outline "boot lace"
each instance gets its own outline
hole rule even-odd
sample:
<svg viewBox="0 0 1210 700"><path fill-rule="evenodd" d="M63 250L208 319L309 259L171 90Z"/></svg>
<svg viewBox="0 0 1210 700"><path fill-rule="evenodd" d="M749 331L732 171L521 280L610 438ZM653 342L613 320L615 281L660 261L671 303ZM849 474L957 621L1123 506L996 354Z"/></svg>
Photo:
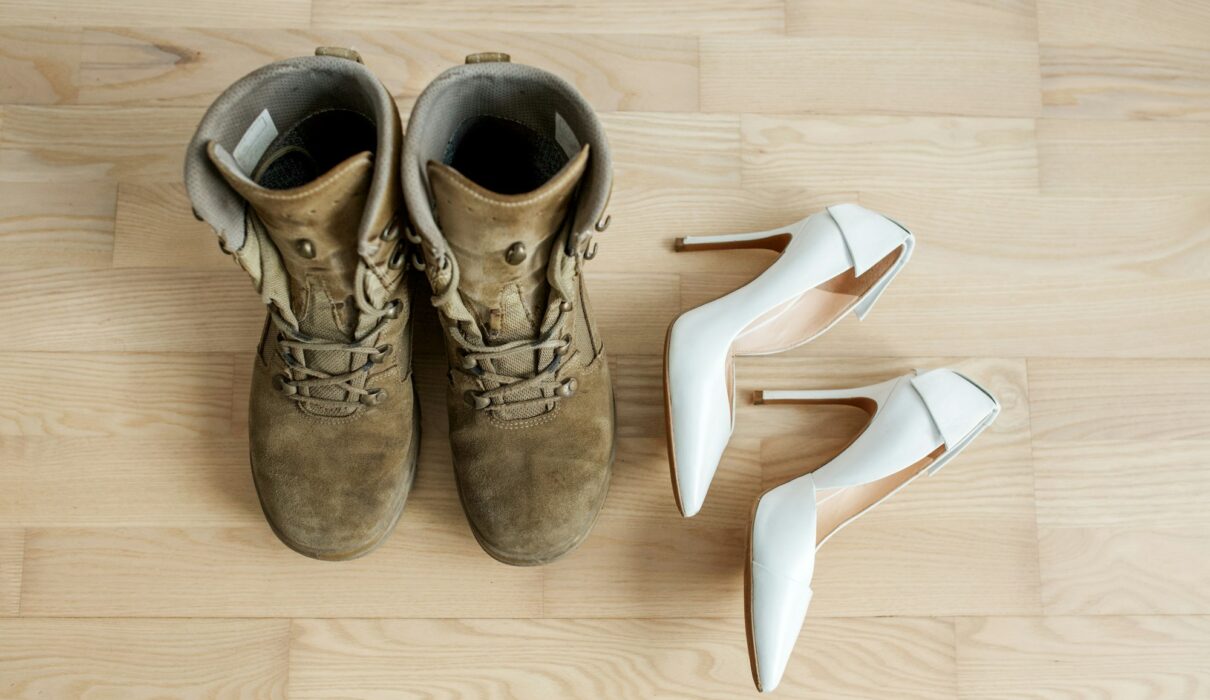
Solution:
<svg viewBox="0 0 1210 700"><path fill-rule="evenodd" d="M338 408L377 405L388 397L384 389L367 389L356 384L375 366L385 361L392 349L389 344L375 345L368 340L378 338L385 325L399 315L402 305L401 299L395 299L382 308L374 307L367 296L365 286L366 269L360 265L357 272L355 299L360 317L376 319L375 325L359 340L348 342L333 341L311 337L289 323L271 305L270 317L279 334L278 349L290 372L275 377L274 385L289 399L319 406ZM348 355L350 359L354 356L365 356L366 361L350 371L332 374L303 364L299 358L305 357L304 352L333 352ZM313 390L325 387L335 387L344 392L345 398L339 399L315 396Z"/></svg>
<svg viewBox="0 0 1210 700"><path fill-rule="evenodd" d="M563 365L570 362L579 352L572 348L572 336L558 332L564 326L566 312L571 308L569 304L560 304L558 315L548 331L532 339L522 339L495 345L485 344L465 332L456 324L450 326L449 333L457 345L462 364L455 369L495 387L479 391L467 391L464 397L469 405L478 410L508 406L520 406L552 403L572 395L578 389L575 378L559 379L558 372ZM534 354L543 350L553 350L551 359L532 374L519 375L503 373L495 369L499 360L520 353ZM452 303L458 287L459 275L458 264L453 264L449 281L443 290L432 299L433 306L444 310ZM530 390L538 390L538 396L521 397ZM442 267L451 263L443 256Z"/></svg>

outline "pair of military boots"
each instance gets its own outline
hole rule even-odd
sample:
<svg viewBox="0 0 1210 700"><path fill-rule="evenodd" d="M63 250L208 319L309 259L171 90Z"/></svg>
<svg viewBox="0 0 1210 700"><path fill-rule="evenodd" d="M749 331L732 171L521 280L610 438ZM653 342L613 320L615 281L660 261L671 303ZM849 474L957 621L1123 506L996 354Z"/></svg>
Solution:
<svg viewBox="0 0 1210 700"><path fill-rule="evenodd" d="M274 532L289 547L309 557L338 561L366 554L386 539L400 516L415 476L420 430L411 361L412 315L408 269L421 271L431 289L449 364L447 390L450 443L459 495L474 535L490 556L515 566L547 563L574 549L587 536L606 497L614 449L614 405L605 352L589 310L582 268L595 253L593 234L604 229L611 176L608 144L596 114L571 84L542 70L512 63L503 54L479 54L438 76L415 102L405 136L391 94L351 50L320 48L315 55L272 63L235 82L207 111L185 155L185 180L195 213L218 233L222 247L249 275L269 310L254 363L249 410L250 461L259 501Z"/></svg>

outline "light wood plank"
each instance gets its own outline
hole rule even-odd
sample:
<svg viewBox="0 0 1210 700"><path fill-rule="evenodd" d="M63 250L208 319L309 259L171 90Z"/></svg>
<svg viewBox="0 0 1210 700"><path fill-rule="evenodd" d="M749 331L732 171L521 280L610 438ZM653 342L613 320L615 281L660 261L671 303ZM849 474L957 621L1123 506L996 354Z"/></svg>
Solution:
<svg viewBox="0 0 1210 700"><path fill-rule="evenodd" d="M841 36L871 39L966 40L978 35L989 40L1034 40L1038 36L1034 0L1009 0L990 2L963 0L935 0L923 3L912 0L786 0L786 26L788 34L804 36Z"/></svg>
<svg viewBox="0 0 1210 700"><path fill-rule="evenodd" d="M27 534L22 613L33 616L106 616L281 617L304 616L365 617L532 617L541 613L542 569L507 567L487 557L475 542L461 515L451 508L425 508L410 502L394 534L370 556L338 565L308 559L283 547L266 525L243 528L72 528L30 529Z"/></svg>
<svg viewBox="0 0 1210 700"><path fill-rule="evenodd" d="M291 656L291 698L380 698L394 694L400 688L429 688L458 697L489 696L635 699L657 697L733 698L752 693L742 620L668 620L628 621L581 619L577 620L299 621ZM887 618L867 620L810 619L778 693L793 698L868 697L887 693L897 698L954 698L953 632L950 622L924 619Z"/></svg>
<svg viewBox="0 0 1210 700"><path fill-rule="evenodd" d="M511 53L517 61L539 66L571 81L598 110L696 111L698 106L698 41L690 36L664 35L573 34L446 31L339 31L324 27L310 31L270 30L258 32L254 39L240 31L163 28L89 30L84 33L79 102L91 104L159 104L207 106L231 83L263 64L308 53L313 46L355 46L365 62L394 94L410 100L443 70L463 62L465 56L488 48Z"/></svg>
<svg viewBox="0 0 1210 700"><path fill-rule="evenodd" d="M1130 196L1179 192L1204 192L1210 189L1210 171L1203 166L1210 160L1210 122L1160 122L1048 119L1039 121L1037 127L1038 159L1042 192L1054 194L1093 194L1101 196L1114 193Z"/></svg>
<svg viewBox="0 0 1210 700"><path fill-rule="evenodd" d="M1049 118L1096 119L1161 119L1210 120L1210 51L1204 43L1198 47L1168 46L1116 46L1075 44L1042 45L1041 56L1043 115Z"/></svg>
<svg viewBox="0 0 1210 700"><path fill-rule="evenodd" d="M73 100L77 93L81 33L78 29L54 27L0 27L0 104L51 104Z"/></svg>
<svg viewBox="0 0 1210 700"><path fill-rule="evenodd" d="M1101 44L1176 44L1190 46L1205 46L1207 36L1210 31L1210 6L1195 0L1151 0L1147 2L1132 0L1037 0L1038 32L1041 41L1055 43Z"/></svg>
<svg viewBox="0 0 1210 700"><path fill-rule="evenodd" d="M237 263L228 255L222 253L215 233L208 225L193 216L189 199L182 183L123 183L117 189L116 219L113 225L113 266L120 268L176 268L230 272Z"/></svg>
<svg viewBox="0 0 1210 700"><path fill-rule="evenodd" d="M4 112L3 128L0 132L0 181L26 181L71 182L108 180L179 181L182 175L185 148L203 113L199 108L170 107L132 109L86 106L7 106Z"/></svg>
<svg viewBox="0 0 1210 700"><path fill-rule="evenodd" d="M667 326L677 314L679 291L676 276L613 272L597 273L591 270L586 274L589 288L589 303L600 333L610 352L624 354L650 350L661 346ZM423 295L419 301L423 302L427 299Z"/></svg>
<svg viewBox="0 0 1210 700"><path fill-rule="evenodd" d="M994 618L957 619L956 623L958 684L962 698L1110 697L1128 698L1198 697L1210 691L1210 668L1203 662L1210 654L1210 617Z"/></svg>
<svg viewBox="0 0 1210 700"><path fill-rule="evenodd" d="M1015 290L1039 285L1042 290L1052 290L1054 281L1062 279L1070 283L1062 304L1071 307L1073 324L1099 300L1084 293L1083 285L1096 282L1133 283L1162 280L1201 281L1210 269L1210 195L1203 193L1141 197L1065 196L983 193L973 197L967 193L916 189L861 191L860 204L889 215L916 233L919 246L910 264L913 272L929 277L949 277L958 273L1011 284ZM1030 354L1042 355L1050 351L1036 344ZM1031 332L1031 343L1044 340ZM1145 294L1145 288L1136 286L1134 291ZM1010 303L1020 304L1014 293Z"/></svg>
<svg viewBox="0 0 1210 700"><path fill-rule="evenodd" d="M165 697L197 699L226 698L286 698L290 622L273 620L161 620L15 619L0 621L0 675L4 680L5 697L17 700L40 698L120 698L124 700L148 700Z"/></svg>
<svg viewBox="0 0 1210 700"><path fill-rule="evenodd" d="M68 185L53 183L22 183L0 182L0 267L109 267L113 256L116 189L112 183L79 183Z"/></svg>
<svg viewBox="0 0 1210 700"><path fill-rule="evenodd" d="M1033 447L1039 526L1052 528L1118 526L1142 529L1156 529L1170 527L1210 527L1210 513L1205 506L1210 496L1210 472L1205 468L1210 459L1210 440L1108 440L1101 441L1039 441ZM1147 421L1145 414L1139 420Z"/></svg>
<svg viewBox="0 0 1210 700"><path fill-rule="evenodd" d="M1053 360L1031 359L1029 363L1034 440L1046 443L1077 443L1116 440L1136 441L1141 444L1154 444L1174 440L1204 440L1210 438L1210 360Z"/></svg>
<svg viewBox="0 0 1210 700"><path fill-rule="evenodd" d="M741 142L738 117L731 115L650 113L628 113L602 114L602 119L611 145L615 180L627 182L632 187L736 186L740 184Z"/></svg>
<svg viewBox="0 0 1210 700"><path fill-rule="evenodd" d="M0 526L120 526L259 525L263 520L249 473L247 440L241 436L161 434L147 430L137 441L126 437L6 438L0 446L0 462L7 467L0 471ZM224 425L221 411L215 410L218 430Z"/></svg>
<svg viewBox="0 0 1210 700"><path fill-rule="evenodd" d="M0 617L17 615L20 610L20 594L23 563L25 530L17 528L0 528Z"/></svg>
<svg viewBox="0 0 1210 700"><path fill-rule="evenodd" d="M368 0L357 2L350 0L313 0L313 23L318 26L365 28L425 27L517 31L551 30L558 31L622 33L691 33L781 31L784 27L784 9L781 0L760 0L739 4L725 0L679 0L669 3L652 4L633 0L588 0L571 4L554 0L520 1L457 0L453 2L439 0ZM479 50L494 50L495 46L484 46Z"/></svg>
<svg viewBox="0 0 1210 700"><path fill-rule="evenodd" d="M913 39L822 38L724 36L704 36L701 41L702 110L707 111L758 112L806 112L815 113L1032 117L1040 114L1038 52L1035 41L924 41ZM810 66L827 66L827 70L803 69Z"/></svg>
<svg viewBox="0 0 1210 700"><path fill-rule="evenodd" d="M1037 191L1038 165L1033 120L962 117L882 116L830 117L743 115L741 126L743 142L742 184L746 187L823 188L848 189L909 187Z"/></svg>
<svg viewBox="0 0 1210 700"><path fill-rule="evenodd" d="M0 359L6 368L5 381L10 399L0 410L0 436L118 436L171 435L175 436L227 434L230 428L231 355L223 354L174 353L170 354L140 354L84 352L32 353L0 352Z"/></svg>
<svg viewBox="0 0 1210 700"><path fill-rule="evenodd" d="M1043 526L1039 528L1039 546L1043 607L1048 615L1177 614L1210 614L1210 526L1203 526L1150 528L1102 526L1080 528L1070 527L1055 528Z"/></svg>
<svg viewBox="0 0 1210 700"><path fill-rule="evenodd" d="M263 328L265 311L245 273L233 263L225 273L215 271L149 270L67 270L63 269L4 271L0 276L0 324L11 330L0 342L1 350L71 351L85 338L90 351L137 352L156 351L185 352L244 351L255 347ZM40 314L29 314L28 298L39 298Z"/></svg>
<svg viewBox="0 0 1210 700"><path fill-rule="evenodd" d="M248 25L275 27L306 27L310 21L310 0L218 0L202 3L164 2L157 0L128 0L119 7L85 0L0 0L0 25L133 26L157 26L182 24L189 26L233 26Z"/></svg>

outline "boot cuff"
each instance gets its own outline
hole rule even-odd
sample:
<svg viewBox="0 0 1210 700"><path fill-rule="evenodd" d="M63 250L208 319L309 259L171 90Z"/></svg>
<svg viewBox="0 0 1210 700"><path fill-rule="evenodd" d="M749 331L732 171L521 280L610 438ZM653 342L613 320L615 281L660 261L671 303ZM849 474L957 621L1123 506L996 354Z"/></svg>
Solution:
<svg viewBox="0 0 1210 700"><path fill-rule="evenodd" d="M608 203L611 185L610 151L604 130L593 109L571 84L559 77L534 67L506 62L485 62L456 66L442 73L420 95L413 108L404 142L402 168L404 194L413 228L424 242L428 253L435 257L445 253L446 243L434 220L427 165L430 161L444 162L447 146L461 125L477 117L489 116L515 121L558 143L570 158L585 144L590 145L591 158L581 185L573 227L573 234L588 232L601 218Z"/></svg>
<svg viewBox="0 0 1210 700"><path fill-rule="evenodd" d="M185 184L196 215L214 228L227 252L239 252L247 239L244 199L230 187L206 154L208 145L212 141L233 154L242 137L265 110L279 129L287 129L310 114L326 109L350 109L361 113L376 124L377 132L376 166L366 205L366 212L375 211L388 200L398 156L398 123L393 98L379 80L362 64L346 58L330 56L306 56L273 63L252 72L229 87L205 113L187 149L184 166ZM366 216L359 234L360 248L377 246L377 230L369 230L374 218Z"/></svg>

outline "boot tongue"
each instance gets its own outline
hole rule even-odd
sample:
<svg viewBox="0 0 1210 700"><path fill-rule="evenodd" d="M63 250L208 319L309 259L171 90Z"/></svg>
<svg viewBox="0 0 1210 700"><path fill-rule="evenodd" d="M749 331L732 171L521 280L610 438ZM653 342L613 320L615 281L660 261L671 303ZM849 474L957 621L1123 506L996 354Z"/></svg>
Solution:
<svg viewBox="0 0 1210 700"><path fill-rule="evenodd" d="M358 258L359 231L374 170L372 153L368 151L356 154L317 177L307 171L309 159L297 149L287 149L267 157L258 168L253 181L238 171L233 160L213 142L209 150L211 160L232 188L248 202L281 256L288 277L292 309L297 317L302 332L321 339L340 341L350 341L357 321L357 312L353 297ZM265 185L281 183L283 169L295 180L308 178L303 185L277 190Z"/></svg>
<svg viewBox="0 0 1210 700"><path fill-rule="evenodd" d="M498 343L538 336L548 298L547 266L575 191L589 161L587 145L555 175L538 189L522 194L500 194L478 185L450 166L434 161L428 162L428 174L433 197L435 218L462 271L458 290L477 318L487 340Z"/></svg>

